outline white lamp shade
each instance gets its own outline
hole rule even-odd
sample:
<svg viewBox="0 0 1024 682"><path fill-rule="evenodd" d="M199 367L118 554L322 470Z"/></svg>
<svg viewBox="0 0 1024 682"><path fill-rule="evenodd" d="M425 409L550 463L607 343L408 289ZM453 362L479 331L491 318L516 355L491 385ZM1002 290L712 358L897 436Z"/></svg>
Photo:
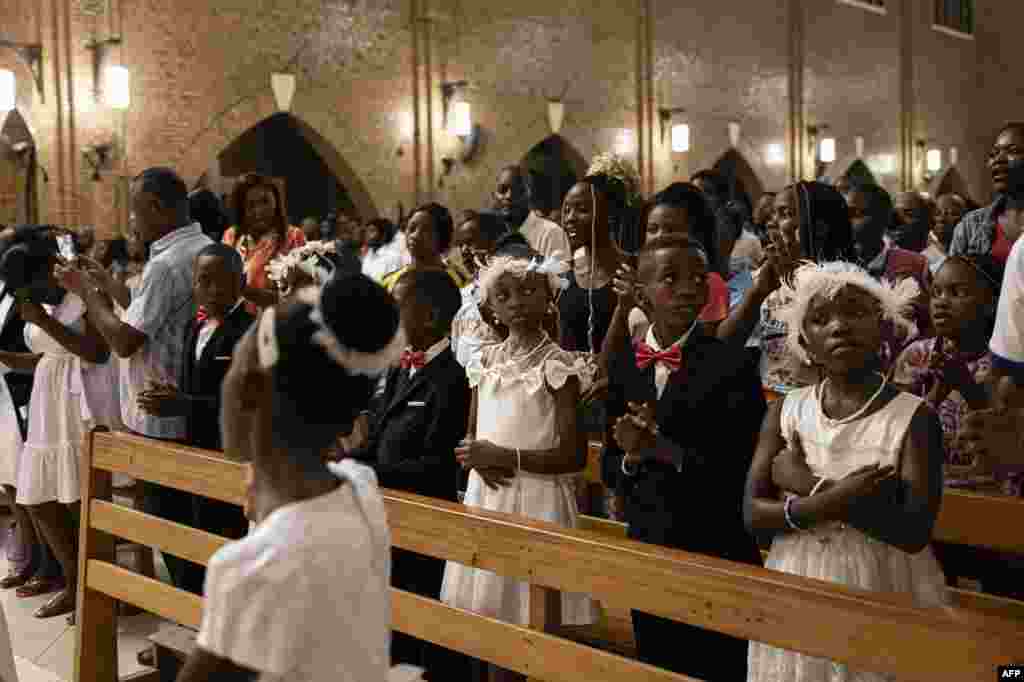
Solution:
<svg viewBox="0 0 1024 682"><path fill-rule="evenodd" d="M783 144L779 143L770 143L767 148L766 159L767 163L774 165L782 165L785 161L785 149Z"/></svg>
<svg viewBox="0 0 1024 682"><path fill-rule="evenodd" d="M628 128L624 128L619 131L619 136L615 143L615 152L624 156L633 152L633 131Z"/></svg>
<svg viewBox="0 0 1024 682"><path fill-rule="evenodd" d="M406 111L398 113L398 124L399 134L402 139L411 138L414 133L414 126L413 113Z"/></svg>
<svg viewBox="0 0 1024 682"><path fill-rule="evenodd" d="M452 110L450 114L449 127L451 134L461 137L469 136L472 131L471 107L469 103L464 101L458 101L453 103Z"/></svg>
<svg viewBox="0 0 1024 682"><path fill-rule="evenodd" d="M117 109L127 109L130 105L130 73L126 67L115 65L111 65L106 68L106 77L104 87L105 96L108 106Z"/></svg>
<svg viewBox="0 0 1024 682"><path fill-rule="evenodd" d="M16 108L16 87L15 74L9 70L0 70L0 112L7 112Z"/></svg>
<svg viewBox="0 0 1024 682"><path fill-rule="evenodd" d="M822 139L819 148L819 160L823 163L834 163L836 156L836 142L835 138L829 137Z"/></svg>
<svg viewBox="0 0 1024 682"><path fill-rule="evenodd" d="M926 157L927 168L929 172L938 172L942 167L942 157L941 150L936 148L928 150Z"/></svg>
<svg viewBox="0 0 1024 682"><path fill-rule="evenodd" d="M288 74L275 73L271 75L271 84L276 103L280 111L289 111L294 93L296 88L296 79L294 75Z"/></svg>
<svg viewBox="0 0 1024 682"><path fill-rule="evenodd" d="M856 158L860 159L863 158L865 146L865 142L863 137L857 136L855 139L855 146Z"/></svg>
<svg viewBox="0 0 1024 682"><path fill-rule="evenodd" d="M737 148L739 143L741 131L741 125L737 122L730 122L728 125L728 132L731 148Z"/></svg>
<svg viewBox="0 0 1024 682"><path fill-rule="evenodd" d="M951 147L949 151L950 165L955 166L958 162L958 149L955 147Z"/></svg>
<svg viewBox="0 0 1024 682"><path fill-rule="evenodd" d="M548 101L548 121L552 134L559 134L562 127L564 116L564 103L560 101Z"/></svg>
<svg viewBox="0 0 1024 682"><path fill-rule="evenodd" d="M689 151L690 147L690 130L688 124L678 124L671 127L671 147L673 152L680 153Z"/></svg>

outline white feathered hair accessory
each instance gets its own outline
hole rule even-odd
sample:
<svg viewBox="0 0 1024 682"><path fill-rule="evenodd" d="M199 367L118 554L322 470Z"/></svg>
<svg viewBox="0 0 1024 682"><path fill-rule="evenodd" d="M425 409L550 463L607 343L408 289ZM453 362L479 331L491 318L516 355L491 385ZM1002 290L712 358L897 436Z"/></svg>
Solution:
<svg viewBox="0 0 1024 682"><path fill-rule="evenodd" d="M308 286L296 292L295 301L311 305L310 320L317 325L318 329L311 337L312 342L323 349L330 358L352 374L368 376L377 376L398 363L402 351L407 345L405 334L401 324L387 346L377 352L367 353L346 347L326 324L322 313L321 300L322 287ZM280 351L275 327L277 312L276 306L264 310L257 329L257 341L259 361L262 368L267 369L275 366L280 358Z"/></svg>
<svg viewBox="0 0 1024 682"><path fill-rule="evenodd" d="M297 268L311 277L317 285L323 285L333 273L334 267L327 256L336 253L335 241L310 241L300 247L293 249L286 254L275 257L266 266L267 277L283 290L284 295L291 293L286 288L286 284L293 269Z"/></svg>
<svg viewBox="0 0 1024 682"><path fill-rule="evenodd" d="M549 256L542 258L538 257L526 258L519 256L504 255L492 258L480 273L478 282L479 290L479 302L486 301L489 294L501 276L507 273L522 278L531 273L545 275L553 294L568 288L570 284L566 274L569 270L569 265L560 259Z"/></svg>
<svg viewBox="0 0 1024 682"><path fill-rule="evenodd" d="M915 300L920 294L920 286L910 277L895 284L877 280L861 267L847 262L831 262L822 264L808 263L797 268L791 280L782 284L780 295L785 302L776 312L777 318L787 325L787 345L792 354L805 364L810 359L800 341L804 333L804 322L810 302L819 295L831 300L842 288L849 286L863 290L877 300L881 308L882 318L904 329L913 336L917 328L908 316Z"/></svg>

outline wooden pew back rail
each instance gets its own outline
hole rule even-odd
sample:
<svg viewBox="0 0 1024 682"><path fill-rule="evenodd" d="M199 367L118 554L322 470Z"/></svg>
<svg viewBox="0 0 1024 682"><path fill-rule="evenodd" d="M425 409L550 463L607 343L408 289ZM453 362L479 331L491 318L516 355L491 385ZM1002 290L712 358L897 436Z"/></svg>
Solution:
<svg viewBox="0 0 1024 682"><path fill-rule="evenodd" d="M1024 623L1002 613L915 608L904 595L878 594L630 541L591 530L574 530L403 493L384 491L394 546L478 567L530 583L531 615L529 628L508 624L392 589L392 628L540 680L572 682L659 680L682 682L689 678L558 637L558 591L586 592L605 603L615 603L725 633L846 663L854 668L890 674L900 678L957 682L994 679L995 669L1024 655ZM114 565L114 537L119 537L204 564L227 540L111 503L112 471L240 505L244 499L244 466L208 452L118 433L89 434L83 456L83 488L75 680L81 682L117 681L116 600L127 602L185 626L199 627L202 599Z"/></svg>

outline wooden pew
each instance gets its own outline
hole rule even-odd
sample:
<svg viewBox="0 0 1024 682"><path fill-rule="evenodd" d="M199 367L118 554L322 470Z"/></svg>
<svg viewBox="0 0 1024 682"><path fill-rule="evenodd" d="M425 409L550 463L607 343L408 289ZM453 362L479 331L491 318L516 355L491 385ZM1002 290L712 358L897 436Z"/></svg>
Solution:
<svg viewBox="0 0 1024 682"><path fill-rule="evenodd" d="M995 666L1019 660L1024 651L1024 622L1000 615L953 608L923 609L913 607L905 595L871 593L621 539L586 530L574 530L403 493L384 491L395 546L472 565L529 582L532 596L530 627L504 623L393 589L392 622L395 629L541 680L573 682L641 680L685 682L688 678L557 637L558 591L575 591L706 628L846 663L855 668L891 674L899 678L957 682L994 679ZM79 620L75 677L78 682L114 682L117 678L115 600L126 601L178 623L195 627L200 623L202 599L114 565L115 535L203 564L227 540L110 503L110 472L117 472L240 505L244 497L244 466L207 452L123 434L92 433L83 454L83 498L80 555Z"/></svg>

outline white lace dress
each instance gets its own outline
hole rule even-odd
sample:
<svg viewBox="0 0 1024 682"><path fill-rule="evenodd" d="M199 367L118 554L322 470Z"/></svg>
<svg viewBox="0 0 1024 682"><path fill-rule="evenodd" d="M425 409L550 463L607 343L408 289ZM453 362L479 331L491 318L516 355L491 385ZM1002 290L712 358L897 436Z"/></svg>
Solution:
<svg viewBox="0 0 1024 682"><path fill-rule="evenodd" d="M939 606L949 603L943 572L929 547L914 555L872 538L852 527L841 524L827 524L803 533L788 533L775 535L765 567L770 569L874 591L908 594L917 606ZM797 432L807 456L807 463L816 476L837 480L857 469L877 462L883 465L898 465L898 457L907 429L922 400L908 393L901 393L882 409L866 417L843 424L831 421L822 413L814 385L790 391L784 399L781 416L781 432L788 442ZM893 678L885 675L851 671L844 665L751 641L748 664L748 682L892 682Z"/></svg>
<svg viewBox="0 0 1024 682"><path fill-rule="evenodd" d="M502 447L538 450L554 448L559 444L553 391L561 388L569 377L578 377L585 388L593 379L593 367L582 354L564 351L548 340L521 359L509 361L506 343L483 347L466 368L470 385L478 391L476 437ZM470 473L464 505L487 510L518 514L572 528L576 527L578 514L572 476L543 475L518 471L508 486L493 490L486 486L476 470ZM446 604L519 625L529 625L529 587L526 583L453 562L447 562L440 598ZM562 624L589 624L596 620L595 604L588 594L562 593Z"/></svg>
<svg viewBox="0 0 1024 682"><path fill-rule="evenodd" d="M81 361L35 324L25 324L25 341L31 353L43 354L36 367L29 408L29 432L19 460L17 476L17 504L32 505L48 502L74 503L80 499L79 454L85 430L83 418L83 391ZM70 292L58 306L44 306L47 312L59 322L80 334L85 328L85 302Z"/></svg>

